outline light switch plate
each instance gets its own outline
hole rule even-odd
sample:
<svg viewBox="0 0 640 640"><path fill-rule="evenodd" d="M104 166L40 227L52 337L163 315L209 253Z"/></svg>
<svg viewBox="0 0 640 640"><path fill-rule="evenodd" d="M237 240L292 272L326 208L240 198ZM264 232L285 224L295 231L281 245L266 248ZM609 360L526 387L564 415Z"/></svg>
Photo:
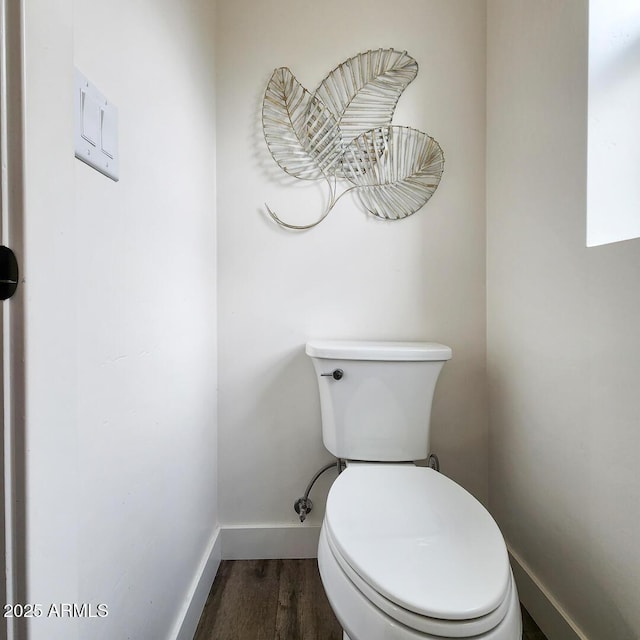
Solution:
<svg viewBox="0 0 640 640"><path fill-rule="evenodd" d="M75 156L92 167L115 181L119 181L118 122L118 110L79 70L75 68L74 97L74 116Z"/></svg>

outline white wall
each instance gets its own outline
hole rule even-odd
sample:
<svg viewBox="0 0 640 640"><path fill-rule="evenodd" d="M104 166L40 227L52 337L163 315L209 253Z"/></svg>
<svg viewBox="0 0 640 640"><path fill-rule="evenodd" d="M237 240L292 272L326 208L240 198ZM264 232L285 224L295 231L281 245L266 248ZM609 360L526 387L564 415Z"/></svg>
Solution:
<svg viewBox="0 0 640 640"><path fill-rule="evenodd" d="M637 549L640 532L640 468L638 464L640 410L637 382L640 376L640 287L640 241L586 249L587 3L582 1L488 0L488 366L490 386L490 503L506 538L543 594L563 609L583 636L592 639L636 640L640 626L640 556ZM556 625L550 611L533 602L538 622L553 640L577 636Z"/></svg>
<svg viewBox="0 0 640 640"><path fill-rule="evenodd" d="M24 448L17 456L26 458L24 476L25 499L17 508L25 511L24 549L27 563L17 567L17 573L26 583L25 602L35 603L78 602L78 485L77 427L75 403L77 396L76 346L76 300L74 208L74 163L71 142L71 72L72 62L71 0L59 0L55 4L44 1L24 4L25 58L25 172L24 261L21 268L25 313L25 384L26 390ZM79 638L75 624L67 620L48 619L38 618L33 638Z"/></svg>
<svg viewBox="0 0 640 640"><path fill-rule="evenodd" d="M219 381L220 513L222 525L298 525L292 507L315 471L332 457L322 447L317 387L311 363L302 351L306 340L312 337L439 340L453 347L454 359L444 368L434 401L432 449L440 455L444 470L483 500L487 497L487 441L485 377L485 225L484 220L485 2L461 0L401 0L392 6L381 0L329 1L322 4L285 0L222 0L218 5L216 41L217 53L219 293ZM347 195L320 226L303 234L283 230L267 219L265 201L287 221L312 221L321 211L324 194L284 175L266 150L260 122L262 95L274 68L287 65L310 91L338 64L361 51L381 47L405 49L419 62L419 75L400 98L393 122L414 127L435 137L444 149L446 164L442 184L424 209L402 222L384 222L365 215ZM332 478L327 475L311 494L317 505L306 524L318 525L322 519L324 495ZM244 548L247 554L261 552L260 536Z"/></svg>
<svg viewBox="0 0 640 640"><path fill-rule="evenodd" d="M102 602L110 606L107 619L74 621L68 630L60 620L43 618L33 623L32 638L174 638L207 559L217 530L216 373L216 299L214 25L213 5L205 0L117 2L35 0L26 4L26 171L25 258L27 407L27 594L29 602ZM120 108L121 182L115 183L73 158L72 85L74 63Z"/></svg>

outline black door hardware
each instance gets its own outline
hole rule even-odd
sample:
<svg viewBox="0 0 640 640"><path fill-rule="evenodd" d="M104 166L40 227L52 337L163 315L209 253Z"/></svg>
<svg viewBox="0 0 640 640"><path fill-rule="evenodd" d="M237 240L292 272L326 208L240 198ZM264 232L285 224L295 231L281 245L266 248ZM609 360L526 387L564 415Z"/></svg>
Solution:
<svg viewBox="0 0 640 640"><path fill-rule="evenodd" d="M18 264L14 252L6 246L0 245L0 300L5 300L13 296L17 288L19 275Z"/></svg>

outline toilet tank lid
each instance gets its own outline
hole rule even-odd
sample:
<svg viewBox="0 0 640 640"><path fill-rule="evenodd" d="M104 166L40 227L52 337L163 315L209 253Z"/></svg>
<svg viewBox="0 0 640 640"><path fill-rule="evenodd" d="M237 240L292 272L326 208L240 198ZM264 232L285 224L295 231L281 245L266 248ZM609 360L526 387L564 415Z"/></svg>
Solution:
<svg viewBox="0 0 640 640"><path fill-rule="evenodd" d="M306 343L306 355L318 358L353 360L398 361L445 361L452 358L452 349L445 345L433 342L371 341L347 341L325 340L313 340Z"/></svg>

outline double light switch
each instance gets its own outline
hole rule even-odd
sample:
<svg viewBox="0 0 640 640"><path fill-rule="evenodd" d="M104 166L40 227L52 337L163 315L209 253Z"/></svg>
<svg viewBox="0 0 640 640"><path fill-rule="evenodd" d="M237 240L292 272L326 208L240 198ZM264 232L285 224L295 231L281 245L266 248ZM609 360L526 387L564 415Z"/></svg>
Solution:
<svg viewBox="0 0 640 640"><path fill-rule="evenodd" d="M76 69L75 74L75 97L74 101L75 115L75 156L117 182L119 178L118 147L117 141L118 127L118 110L95 86L91 84L85 76Z"/></svg>

